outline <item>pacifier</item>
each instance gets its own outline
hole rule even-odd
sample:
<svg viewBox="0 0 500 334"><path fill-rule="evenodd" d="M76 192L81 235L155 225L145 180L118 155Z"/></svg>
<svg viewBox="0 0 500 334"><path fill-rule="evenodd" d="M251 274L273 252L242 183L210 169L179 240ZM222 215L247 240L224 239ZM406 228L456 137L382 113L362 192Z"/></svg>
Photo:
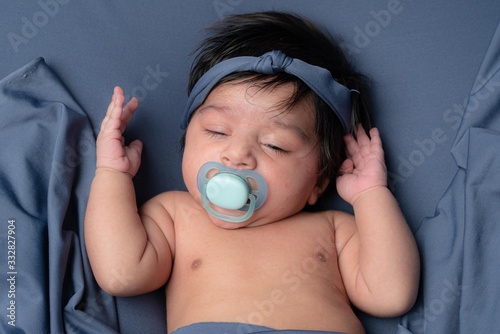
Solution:
<svg viewBox="0 0 500 334"><path fill-rule="evenodd" d="M263 204L266 198L267 192L267 186L263 177L255 171L233 169L216 162L206 162L200 169L197 176L197 186L201 196L201 201L204 208L208 213L218 219L233 223L241 223L247 220L252 216L254 211L260 208ZM245 211L244 215L236 216L221 213L215 210L213 206L229 210L236 210ZM252 184L256 185L256 189L252 189Z"/></svg>

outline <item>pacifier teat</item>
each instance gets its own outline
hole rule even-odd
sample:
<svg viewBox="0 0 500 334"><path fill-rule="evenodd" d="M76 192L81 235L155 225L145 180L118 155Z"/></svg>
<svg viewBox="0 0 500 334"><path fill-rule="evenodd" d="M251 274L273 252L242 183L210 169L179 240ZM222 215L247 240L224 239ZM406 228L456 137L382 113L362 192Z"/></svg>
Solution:
<svg viewBox="0 0 500 334"><path fill-rule="evenodd" d="M247 220L252 216L254 211L260 208L263 204L266 198L267 192L267 186L265 181L261 175L254 171L233 169L216 162L206 162L200 169L197 176L197 186L201 196L202 205L208 213L217 218L232 223L241 223ZM215 210L213 206L224 209L233 210L246 211L243 215L235 216L221 213ZM256 185L256 189L252 189L252 184Z"/></svg>

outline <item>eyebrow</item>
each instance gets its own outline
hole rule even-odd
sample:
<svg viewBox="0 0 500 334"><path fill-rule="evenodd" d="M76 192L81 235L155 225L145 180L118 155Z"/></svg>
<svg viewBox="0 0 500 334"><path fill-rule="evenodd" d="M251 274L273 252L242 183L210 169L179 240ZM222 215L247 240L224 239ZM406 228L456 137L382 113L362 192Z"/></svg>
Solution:
<svg viewBox="0 0 500 334"><path fill-rule="evenodd" d="M213 109L217 111L223 112L227 112L231 111L229 107L227 106L223 106L211 104L207 105L203 105L198 108L197 112L203 113L201 112L207 111L207 109Z"/></svg>
<svg viewBox="0 0 500 334"><path fill-rule="evenodd" d="M273 117L272 124L280 128L282 128L286 130L290 130L294 132L302 139L306 142L310 140L310 136L299 126L295 124L288 123L278 119L274 118Z"/></svg>

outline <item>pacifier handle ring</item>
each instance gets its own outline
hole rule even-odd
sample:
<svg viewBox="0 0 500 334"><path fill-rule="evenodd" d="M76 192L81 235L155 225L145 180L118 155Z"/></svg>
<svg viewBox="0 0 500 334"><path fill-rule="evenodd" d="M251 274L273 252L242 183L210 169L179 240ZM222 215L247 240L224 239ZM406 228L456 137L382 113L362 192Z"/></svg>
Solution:
<svg viewBox="0 0 500 334"><path fill-rule="evenodd" d="M233 216L224 214L216 211L210 206L205 190L202 195L202 204L206 211L211 215L218 219L223 220L230 223L241 223L249 219L253 214L254 209L256 200L254 194L249 194L248 198L251 202L248 204L249 208L247 212L240 216Z"/></svg>

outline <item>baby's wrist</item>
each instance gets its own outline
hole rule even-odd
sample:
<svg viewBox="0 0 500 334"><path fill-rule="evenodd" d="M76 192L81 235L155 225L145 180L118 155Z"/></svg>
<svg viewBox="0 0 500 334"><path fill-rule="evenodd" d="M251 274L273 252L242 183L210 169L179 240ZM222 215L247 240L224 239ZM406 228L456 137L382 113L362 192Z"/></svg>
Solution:
<svg viewBox="0 0 500 334"><path fill-rule="evenodd" d="M351 206L353 206L353 207L363 199L370 196L377 196L377 194L381 191L390 191L386 185L378 185L369 188L353 196L350 202Z"/></svg>
<svg viewBox="0 0 500 334"><path fill-rule="evenodd" d="M95 175L101 174L116 175L121 175L126 176L133 179L134 175L132 175L128 172L115 169L111 167L103 166L96 166L95 173Z"/></svg>

